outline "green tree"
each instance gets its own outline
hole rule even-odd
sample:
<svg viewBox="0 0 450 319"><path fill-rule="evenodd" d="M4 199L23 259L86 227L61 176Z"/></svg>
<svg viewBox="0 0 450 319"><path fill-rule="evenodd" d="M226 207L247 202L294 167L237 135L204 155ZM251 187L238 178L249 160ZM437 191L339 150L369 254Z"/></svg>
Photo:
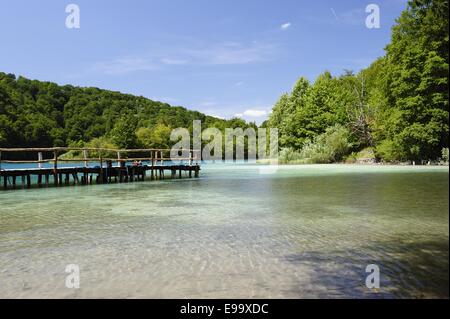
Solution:
<svg viewBox="0 0 450 319"><path fill-rule="evenodd" d="M102 149L106 149L107 150L93 151L89 151L89 156L93 158L101 158L99 157L108 158L113 158L117 156L116 152L112 151L108 151L111 150L118 149L118 146L112 141L106 137L102 136L104 137L95 138L85 144L85 147L90 148Z"/></svg>
<svg viewBox="0 0 450 319"><path fill-rule="evenodd" d="M449 70L448 59L448 0L417 0L409 2L408 8L402 14L392 31L392 41L387 47L384 90L389 105L395 109L386 117L386 140L381 143L383 152L389 151L391 157L397 160L409 159L414 160L439 158L441 149L448 144L448 74Z"/></svg>
<svg viewBox="0 0 450 319"><path fill-rule="evenodd" d="M161 123L159 123L152 129L151 140L149 141L148 142L151 147L156 148L170 148L171 144L170 137L172 129L171 127Z"/></svg>
<svg viewBox="0 0 450 319"><path fill-rule="evenodd" d="M307 141L301 151L300 156L305 162L312 163L329 163L343 160L344 156L348 154L352 146L349 142L349 131L344 126L337 124L326 129L325 132L317 136L311 141Z"/></svg>
<svg viewBox="0 0 450 319"><path fill-rule="evenodd" d="M140 127L136 132L137 140L140 146L141 147L146 148L150 148L152 147L153 133L152 129L147 127Z"/></svg>
<svg viewBox="0 0 450 319"><path fill-rule="evenodd" d="M110 133L111 138L112 142L120 148L127 149L135 148L137 145L137 138L135 133L137 124L137 119L135 115L129 112L125 112L119 119Z"/></svg>

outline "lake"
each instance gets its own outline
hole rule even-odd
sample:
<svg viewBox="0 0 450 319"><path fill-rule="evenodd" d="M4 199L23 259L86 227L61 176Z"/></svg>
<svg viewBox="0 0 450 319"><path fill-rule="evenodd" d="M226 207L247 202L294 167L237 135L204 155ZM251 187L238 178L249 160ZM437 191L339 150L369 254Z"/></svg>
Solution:
<svg viewBox="0 0 450 319"><path fill-rule="evenodd" d="M448 167L324 165L283 166L271 174L266 174L254 165L204 164L199 179L152 181L128 184L99 185L6 191L0 191L0 298L11 298L288 298L449 298L449 174ZM80 289L66 288L66 266L76 264L80 271ZM380 271L380 289L370 289L366 285L366 266L376 264Z"/></svg>

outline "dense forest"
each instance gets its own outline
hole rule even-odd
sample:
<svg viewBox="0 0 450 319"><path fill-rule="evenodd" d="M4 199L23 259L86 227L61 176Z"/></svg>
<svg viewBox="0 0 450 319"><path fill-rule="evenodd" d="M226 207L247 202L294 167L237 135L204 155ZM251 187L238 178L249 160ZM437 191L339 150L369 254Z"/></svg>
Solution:
<svg viewBox="0 0 450 319"><path fill-rule="evenodd" d="M223 120L181 107L174 107L164 103L156 102L146 98L95 88L81 88L68 85L60 86L54 83L31 80L13 75L0 72L0 147L41 147L64 146L82 146L118 148L169 148L174 142L170 142L170 134L173 128L183 127L192 128L192 120L201 120L204 127L215 127L222 130L226 127L247 127L251 125L240 119Z"/></svg>
<svg viewBox="0 0 450 319"><path fill-rule="evenodd" d="M386 54L372 63L369 67L355 74L350 70L339 76L332 76L329 72L325 72L312 83L303 77L299 79L290 93L283 94L277 102L269 119L264 125L279 128L280 134L281 159L286 162L316 162L355 161L358 157L388 161L412 161L419 162L442 159L448 160L449 107L448 98L449 47L448 0L415 0L409 2L407 8L398 19L392 30L392 39L385 49Z"/></svg>

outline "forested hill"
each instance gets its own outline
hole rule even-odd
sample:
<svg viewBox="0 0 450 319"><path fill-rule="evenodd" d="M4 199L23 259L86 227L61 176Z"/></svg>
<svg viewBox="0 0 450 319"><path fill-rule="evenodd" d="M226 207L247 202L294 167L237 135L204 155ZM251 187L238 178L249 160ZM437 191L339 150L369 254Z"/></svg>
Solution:
<svg viewBox="0 0 450 319"><path fill-rule="evenodd" d="M303 77L298 80L291 92L282 95L276 104L266 125L279 128L282 160L305 162L329 162L345 160L351 161L360 156L376 158L387 161L422 161L448 159L449 113L448 95L449 51L448 0L411 0L392 30L391 42L386 48L386 54L375 61L367 68L355 73L348 71L338 77L325 72L312 83ZM368 42L370 35L368 29Z"/></svg>
<svg viewBox="0 0 450 319"><path fill-rule="evenodd" d="M13 75L0 72L0 147L30 147L77 146L87 145L100 146L113 146L126 148L143 147L167 147L170 142L170 133L172 128L183 127L192 127L192 120L201 120L203 125L207 126L224 127L247 126L245 122L239 119L226 121L180 107L175 107L145 98L96 88L82 88L69 85L61 86L54 83L31 80Z"/></svg>

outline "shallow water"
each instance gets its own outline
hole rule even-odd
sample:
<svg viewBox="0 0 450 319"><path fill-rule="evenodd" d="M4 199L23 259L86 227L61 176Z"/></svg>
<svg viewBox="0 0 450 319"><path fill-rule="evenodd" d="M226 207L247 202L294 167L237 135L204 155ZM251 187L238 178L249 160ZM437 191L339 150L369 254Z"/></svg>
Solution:
<svg viewBox="0 0 450 319"><path fill-rule="evenodd" d="M10 191L0 191L0 298L60 297L73 298L111 297L142 298L314 298L320 297L381 298L449 298L448 254L449 248L448 190L449 186L448 167L406 167L338 165L284 166L272 174L265 174L253 165L204 165L199 179L168 180L127 184L99 185ZM365 286L367 264L378 264L381 274L381 289L371 290ZM80 265L80 289L65 288L67 264Z"/></svg>

